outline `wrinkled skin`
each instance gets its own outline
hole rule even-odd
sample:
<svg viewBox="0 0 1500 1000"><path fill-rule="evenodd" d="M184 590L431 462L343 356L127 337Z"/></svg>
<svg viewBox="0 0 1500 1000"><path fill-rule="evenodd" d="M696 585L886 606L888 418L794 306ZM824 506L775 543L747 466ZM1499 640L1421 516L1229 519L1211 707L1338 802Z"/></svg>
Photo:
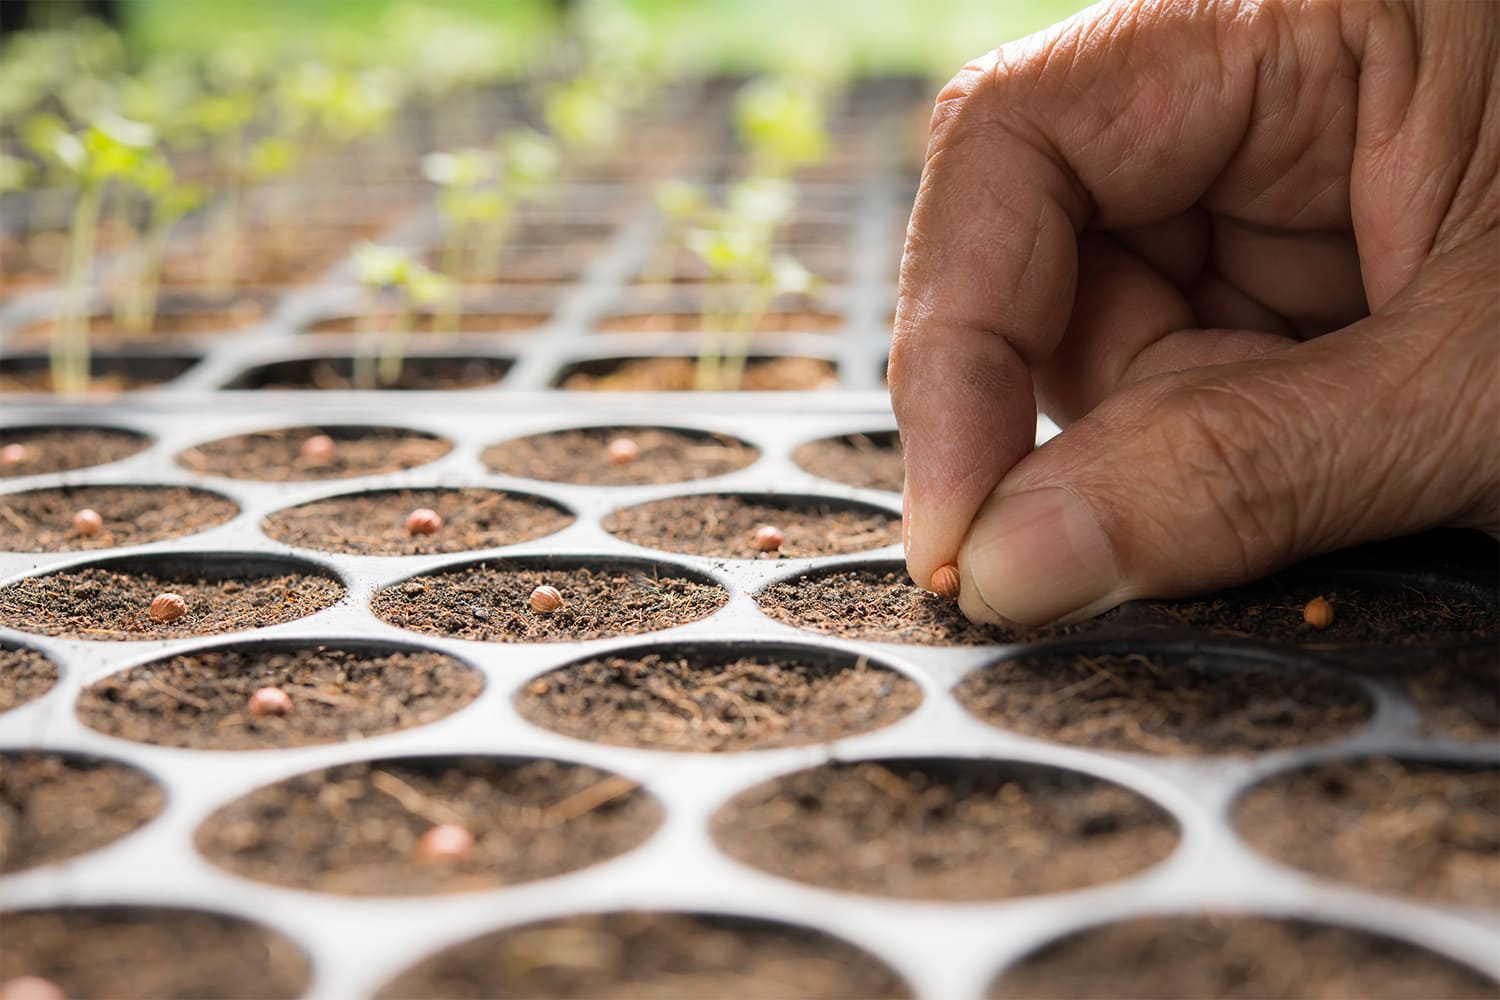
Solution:
<svg viewBox="0 0 1500 1000"><path fill-rule="evenodd" d="M1248 580L1320 551L1445 524L1495 529L1500 519L1500 186L1500 5L1486 2L1136 2L1105 3L967 65L938 96L923 178L908 232L890 371L891 396L907 453L906 537L909 572L923 586L944 562L960 566L962 611L975 620L1032 623L1094 615L1133 597L1188 595ZM1037 403L1065 432L1033 451Z"/></svg>

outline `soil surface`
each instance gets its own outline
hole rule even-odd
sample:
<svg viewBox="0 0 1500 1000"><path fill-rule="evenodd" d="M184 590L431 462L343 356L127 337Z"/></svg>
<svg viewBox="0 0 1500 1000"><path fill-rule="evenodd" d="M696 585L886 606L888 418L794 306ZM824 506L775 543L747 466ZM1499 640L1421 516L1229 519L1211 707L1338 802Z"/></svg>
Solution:
<svg viewBox="0 0 1500 1000"><path fill-rule="evenodd" d="M4 912L5 934L0 939L0 983L22 975L39 976L57 984L71 1000L108 997L117 1000L235 1000L246 997L286 1000L302 995L310 979L308 956L286 937L237 918L193 910L120 906L65 908Z"/></svg>
<svg viewBox="0 0 1500 1000"><path fill-rule="evenodd" d="M704 330L704 319L701 312L646 312L613 314L602 317L595 325L595 330L602 333L694 333ZM841 314L810 311L770 311L763 315L754 328L755 333L829 333L841 331L845 323Z"/></svg>
<svg viewBox="0 0 1500 1000"><path fill-rule="evenodd" d="M195 473L238 479L274 481L296 481L345 478L394 472L429 464L453 449L450 441L424 433L393 428L353 426L301 427L276 429L219 439L184 450L177 457L178 464ZM304 442L315 435L328 435L337 444L332 458L326 462L307 459L300 453Z"/></svg>
<svg viewBox="0 0 1500 1000"><path fill-rule="evenodd" d="M371 607L376 615L390 624L424 633L495 642L555 642L609 638L658 631L707 617L725 605L728 596L717 584L663 573L649 564L610 564L602 561L593 568L549 568L501 562L478 563L421 576L387 587L377 594ZM560 590L564 605L549 614L530 608L531 592L545 584Z"/></svg>
<svg viewBox="0 0 1500 1000"><path fill-rule="evenodd" d="M989 989L989 998L1027 998L1065 1000L1135 998L1142 1000L1204 1000L1210 998L1301 1000L1484 998L1496 996L1496 984L1474 970L1415 945L1365 931L1308 922L1254 917L1214 916L1142 918L1105 925L1050 943L1006 970Z"/></svg>
<svg viewBox="0 0 1500 1000"><path fill-rule="evenodd" d="M374 239L383 227L382 223L370 223L337 227L325 224L309 229L290 228L273 233L261 228L243 233L234 258L234 284L240 286L302 284L314 281L348 254L353 244L362 239ZM214 283L215 254L204 238L168 257L164 264L162 278L163 285L197 286Z"/></svg>
<svg viewBox="0 0 1500 1000"><path fill-rule="evenodd" d="M32 475L78 469L111 463L129 457L147 449L152 444L148 437L134 432L96 427L60 427L16 427L0 428L0 447L14 443L23 444L27 450L23 460L15 464L0 464L0 478Z"/></svg>
<svg viewBox="0 0 1500 1000"><path fill-rule="evenodd" d="M771 780L738 795L712 817L712 833L719 846L736 859L773 874L824 887L896 898L962 901L993 900L1076 889L1127 876L1147 868L1171 854L1178 838L1176 825L1165 811L1133 792L1084 774L1043 766L996 761L884 760L828 764Z"/></svg>
<svg viewBox="0 0 1500 1000"><path fill-rule="evenodd" d="M1467 906L1500 908L1500 775L1493 766L1413 762L1383 757L1369 757L1321 764L1272 776L1243 794L1233 808L1233 825L1253 846L1285 864L1363 888Z"/></svg>
<svg viewBox="0 0 1500 1000"><path fill-rule="evenodd" d="M0 644L0 712L5 712L34 700L47 693L55 684L59 676L56 665L40 652L24 647Z"/></svg>
<svg viewBox="0 0 1500 1000"><path fill-rule="evenodd" d="M610 359L600 362L582 362L565 370L557 384L567 391L623 391L634 392L689 391L698 389L696 359L682 357ZM826 360L800 357L750 358L739 386L721 386L723 391L794 391L835 389L838 385L836 365Z"/></svg>
<svg viewBox="0 0 1500 1000"><path fill-rule="evenodd" d="M408 332L421 335L513 333L533 330L551 319L548 313L502 313L466 311L460 314L456 327L447 320L432 314L421 314ZM364 317L338 316L315 322L305 329L305 333L364 333ZM392 317L382 316L377 318L372 327L373 331L386 332L392 328Z"/></svg>
<svg viewBox="0 0 1500 1000"><path fill-rule="evenodd" d="M759 457L759 449L726 435L659 427L622 426L573 429L528 436L491 445L481 454L482 461L492 471L532 479L579 484L613 486L675 483L721 475L748 466ZM628 438L640 448L640 458L618 465L609 458L608 444L619 438Z"/></svg>
<svg viewBox="0 0 1500 1000"><path fill-rule="evenodd" d="M356 384L352 357L343 356L281 361L260 365L244 370L223 387L232 390L349 390L354 389L387 391L442 390L461 390L491 385L499 381L513 364L509 359L474 357L406 357L394 382L375 381L368 385Z"/></svg>
<svg viewBox="0 0 1500 1000"><path fill-rule="evenodd" d="M81 391L90 395L104 395L145 390L159 386L182 375L197 362L198 358L159 356L102 355L97 353L92 357L89 381ZM19 356L0 360L0 393L55 393L51 373L44 356Z"/></svg>
<svg viewBox="0 0 1500 1000"><path fill-rule="evenodd" d="M801 444L792 452L792 459L799 467L816 476L856 487L901 493L904 483L904 461L897 431L884 431L827 438Z"/></svg>
<svg viewBox="0 0 1500 1000"><path fill-rule="evenodd" d="M483 689L483 677L454 658L435 652L371 652L323 646L244 645L171 657L108 676L90 686L81 694L76 712L83 723L108 735L154 745L219 750L269 749L351 741L434 722L469 704ZM254 717L248 710L249 696L264 686L278 686L290 696L295 707L289 715Z"/></svg>
<svg viewBox="0 0 1500 1000"><path fill-rule="evenodd" d="M586 766L547 760L445 756L350 764L305 774L255 791L216 811L197 831L196 845L210 860L243 876L278 885L349 895L414 895L487 889L555 876L612 858L643 843L661 822L661 808L632 781ZM463 826L476 840L469 858L425 862L415 857L417 842L426 830L441 823Z"/></svg>
<svg viewBox="0 0 1500 1000"><path fill-rule="evenodd" d="M1379 667L1360 671L1397 686L1422 711L1424 731L1460 741L1493 741L1500 736L1500 650L1491 643L1464 649L1436 652L1429 656L1408 654Z"/></svg>
<svg viewBox="0 0 1500 1000"><path fill-rule="evenodd" d="M266 300L245 298L227 307L190 309L161 308L154 315L151 325L144 331L130 331L120 324L113 313L101 313L89 317L89 335L96 343L107 342L116 345L133 341L156 341L178 337L230 332L243 329L263 320L268 312ZM57 326L56 320L49 319L22 327L11 334L14 344L32 347L47 344Z"/></svg>
<svg viewBox="0 0 1500 1000"><path fill-rule="evenodd" d="M457 552L511 545L555 533L573 522L573 516L554 504L534 498L485 488L372 491L328 498L273 513L261 525L268 536L288 544L326 551L365 555L408 555ZM412 535L406 527L409 513L422 508L433 510L442 518L442 526L432 535Z"/></svg>
<svg viewBox="0 0 1500 1000"><path fill-rule="evenodd" d="M225 523L238 514L239 505L224 496L204 490L172 486L69 486L0 495L0 550L24 552L75 551L128 546L188 535ZM73 530L73 516L82 509L92 509L102 516L103 526L98 534L87 538Z"/></svg>
<svg viewBox="0 0 1500 1000"><path fill-rule="evenodd" d="M146 824L160 813L165 797L150 777L135 768L95 758L30 751L0 753L0 873L9 873L73 858L107 845ZM7 920L4 938L9 939L11 929Z"/></svg>
<svg viewBox="0 0 1500 1000"><path fill-rule="evenodd" d="M845 554L881 548L900 542L900 516L877 508L840 501L821 501L816 498L723 494L671 497L618 511L605 518L602 526L611 534L637 545L685 554L738 559L804 558ZM759 528L767 525L777 527L784 536L779 550L760 552L752 542Z"/></svg>
<svg viewBox="0 0 1500 1000"><path fill-rule="evenodd" d="M621 1000L704 1000L708 998L740 998L744 1000L871 1000L911 996L902 978L873 956L843 941L813 929L757 919L712 915L646 912L617 912L576 916L528 924L484 935L447 949L404 972L376 994L382 1000L414 997L595 1000L604 996Z"/></svg>
<svg viewBox="0 0 1500 1000"><path fill-rule="evenodd" d="M1278 669L1259 661L1212 652L1153 650L1146 646L1137 652L1077 651L1041 654L1000 662L968 676L953 692L966 708L988 723L1029 736L1106 750L1169 755L1253 753L1328 741L1348 734L1372 717L1373 705L1355 685L1288 666Z"/></svg>
<svg viewBox="0 0 1500 1000"><path fill-rule="evenodd" d="M745 647L601 657L556 669L531 682L515 699L519 713L534 724L571 737L616 745L682 751L732 751L816 744L850 737L892 724L913 711L922 700L917 685L896 671L870 665L865 658L830 663L827 657L784 652L738 655Z"/></svg>
<svg viewBox="0 0 1500 1000"><path fill-rule="evenodd" d="M0 588L0 624L35 634L85 640L138 640L179 638L226 633L273 625L305 617L331 606L346 593L340 582L321 576L294 572L270 575L234 565L231 559L214 568L223 571L207 576L191 573L163 573L90 567L25 578ZM172 622L155 621L147 611L154 598L161 593L175 593L186 599L188 614Z"/></svg>

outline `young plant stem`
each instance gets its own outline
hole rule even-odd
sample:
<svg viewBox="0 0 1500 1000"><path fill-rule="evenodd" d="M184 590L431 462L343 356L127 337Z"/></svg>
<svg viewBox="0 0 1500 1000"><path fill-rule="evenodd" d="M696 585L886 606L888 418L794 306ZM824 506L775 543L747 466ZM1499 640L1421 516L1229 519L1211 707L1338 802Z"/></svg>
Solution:
<svg viewBox="0 0 1500 1000"><path fill-rule="evenodd" d="M379 380L382 386L392 386L398 382L403 368L406 342L414 326L416 318L416 309L410 295L402 291L401 296L401 308L395 319L395 324L386 334L381 343L379 362Z"/></svg>
<svg viewBox="0 0 1500 1000"><path fill-rule="evenodd" d="M701 344L695 374L695 385L699 391L717 391L721 386L722 339L727 323L727 304L724 285L718 279L710 282L705 292L704 309L702 320Z"/></svg>
<svg viewBox="0 0 1500 1000"><path fill-rule="evenodd" d="M771 295L765 288L758 286L753 290L750 308L735 310L734 319L724 354L724 366L720 374L720 388L724 390L738 390L741 385L746 367L752 338L755 330L769 307Z"/></svg>
<svg viewBox="0 0 1500 1000"><path fill-rule="evenodd" d="M238 268L241 200L242 194L241 159L244 135L243 129L236 128L225 134L219 147L222 166L228 175L225 193L216 213L209 255L208 276L210 286L215 292L224 293L232 289Z"/></svg>
<svg viewBox="0 0 1500 1000"><path fill-rule="evenodd" d="M368 307L362 312L357 321L358 342L352 363L351 382L355 389L371 390L377 387L376 359L378 354L377 343L379 335L379 321L378 304L375 296L371 295Z"/></svg>
<svg viewBox="0 0 1500 1000"><path fill-rule="evenodd" d="M164 262L167 240L175 219L165 216L158 205L153 211L152 223L142 241L138 266L116 312L116 319L127 335L138 336L147 333L154 323L157 307L161 272Z"/></svg>
<svg viewBox="0 0 1500 1000"><path fill-rule="evenodd" d="M66 282L61 312L50 346L50 366L54 391L63 394L77 394L87 391L90 377L89 324L90 289L94 264L94 248L103 197L103 185L97 181L86 181L81 189L71 223Z"/></svg>

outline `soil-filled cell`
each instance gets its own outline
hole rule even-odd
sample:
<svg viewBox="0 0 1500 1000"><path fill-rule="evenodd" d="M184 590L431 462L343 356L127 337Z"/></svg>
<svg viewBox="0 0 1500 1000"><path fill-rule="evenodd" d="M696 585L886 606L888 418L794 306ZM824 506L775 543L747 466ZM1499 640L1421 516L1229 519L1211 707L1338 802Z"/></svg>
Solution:
<svg viewBox="0 0 1500 1000"><path fill-rule="evenodd" d="M636 545L687 554L725 558L802 558L839 555L886 547L900 542L900 517L879 507L815 497L719 494L672 497L621 510L606 517L602 526L612 534ZM764 528L775 528L775 545L765 541Z"/></svg>
<svg viewBox="0 0 1500 1000"><path fill-rule="evenodd" d="M270 481L297 481L346 478L395 472L431 463L452 450L451 442L431 434L397 428L353 425L289 427L226 437L189 448L177 455L178 464L194 473L238 479ZM331 439L332 447L328 448L322 438Z"/></svg>
<svg viewBox="0 0 1500 1000"><path fill-rule="evenodd" d="M0 643L0 712L5 712L34 700L47 693L55 684L59 676L57 668L45 655L35 650L7 643Z"/></svg>
<svg viewBox="0 0 1500 1000"><path fill-rule="evenodd" d="M904 484L904 459L897 431L879 431L869 433L844 435L807 442L797 447L792 454L793 461L804 470L822 478L862 488L900 492Z"/></svg>
<svg viewBox="0 0 1500 1000"><path fill-rule="evenodd" d="M1068 647L1002 661L967 676L954 693L972 714L1001 728L1044 739L1107 750L1168 755L1251 753L1328 741L1348 734L1370 718L1374 706L1355 684L1235 651L1137 644L1133 646Z"/></svg>
<svg viewBox="0 0 1500 1000"><path fill-rule="evenodd" d="M164 303L144 329L135 330L111 313L99 313L88 318L88 335L94 344L106 343L115 346L132 342L169 340L177 338L228 333L246 328L264 320L268 311L268 302L262 298L249 296L217 304L207 300L183 300ZM14 345L45 346L57 331L57 320L47 319L20 328L12 334Z"/></svg>
<svg viewBox="0 0 1500 1000"><path fill-rule="evenodd" d="M258 365L245 370L224 385L229 390L377 390L383 391L424 390L462 390L492 385L501 380L513 363L504 358L411 356L405 358L394 378L384 378L372 367L368 374L361 373L356 359L347 356L287 360Z"/></svg>
<svg viewBox="0 0 1500 1000"><path fill-rule="evenodd" d="M1427 654L1409 653L1369 669L1360 661L1350 663L1362 672L1396 686L1421 712L1423 730L1427 733L1465 742L1495 741L1500 735L1500 649L1490 642L1467 648L1436 651Z"/></svg>
<svg viewBox="0 0 1500 1000"><path fill-rule="evenodd" d="M0 588L0 624L35 634L86 640L140 640L179 638L226 633L284 623L319 612L345 596L344 586L310 565L292 560L238 557L230 555L180 556L152 559L125 559L24 578ZM174 611L156 599L173 594L183 601Z"/></svg>
<svg viewBox="0 0 1500 1000"><path fill-rule="evenodd" d="M735 379L725 366L708 374L694 358L664 356L647 358L616 358L582 362L568 366L558 377L554 385L568 391L663 392L702 390L725 391L791 391L832 390L838 387L837 368L831 361L806 357L753 357L747 360L740 378Z"/></svg>
<svg viewBox="0 0 1500 1000"><path fill-rule="evenodd" d="M728 594L713 582L678 569L645 563L622 563L603 560L570 564L529 561L473 563L415 577L380 590L371 606L376 615L390 624L424 633L495 642L549 642L597 639L659 631L706 617L724 606ZM551 611L533 608L533 592L544 586L557 589L562 605Z"/></svg>
<svg viewBox="0 0 1500 1000"><path fill-rule="evenodd" d="M264 226L242 230L230 254L208 239L178 242L181 249L167 258L162 275L163 283L170 286L218 286L226 281L248 286L269 286L310 283L316 280L348 253L351 245L363 239L377 238L383 223L372 221L336 226L325 223L314 226L305 225L299 218L274 227Z"/></svg>
<svg viewBox="0 0 1500 1000"><path fill-rule="evenodd" d="M518 438L491 445L482 453L482 461L492 471L537 480L601 486L620 486L673 483L721 475L743 468L757 459L760 451L747 443L725 435L663 427L620 426L570 429Z"/></svg>
<svg viewBox="0 0 1500 1000"><path fill-rule="evenodd" d="M246 997L286 1000L302 995L311 977L307 955L287 937L239 918L194 910L147 907L107 906L8 911L0 914L5 931L0 937L0 984L22 976L39 977L54 984L71 1000L234 1000Z"/></svg>
<svg viewBox="0 0 1500 1000"><path fill-rule="evenodd" d="M68 860L110 844L144 825L159 814L165 801L161 791L147 774L126 765L96 758L36 751L7 751L0 754L0 874ZM0 938L9 937L10 926Z"/></svg>
<svg viewBox="0 0 1500 1000"><path fill-rule="evenodd" d="M720 848L740 861L776 875L827 888L896 898L959 901L995 900L1078 889L1134 874L1166 858L1178 839L1176 823L1163 809L1128 789L1081 773L1039 765L993 760L891 759L828 764L773 779L738 795L712 817L712 833Z"/></svg>
<svg viewBox="0 0 1500 1000"><path fill-rule="evenodd" d="M991 999L1082 1000L1086 998L1132 1000L1346 1000L1357 997L1372 1000L1421 1000L1425 998L1486 998L1496 996L1497 984L1472 969L1410 943L1355 929L1304 921L1217 915L1139 918L1096 927L1050 943L1024 957L1001 974L987 993Z"/></svg>
<svg viewBox="0 0 1500 1000"><path fill-rule="evenodd" d="M16 477L71 470L112 463L139 453L150 446L150 439L143 434L119 429L88 426L32 426L0 428L0 478Z"/></svg>
<svg viewBox="0 0 1500 1000"><path fill-rule="evenodd" d="M895 671L870 663L867 658L788 646L734 646L668 646L656 651L632 651L584 660L556 669L531 682L515 699L519 713L532 723L572 737L617 745L680 751L734 751L814 744L845 738L889 725L913 711L922 699L916 684Z"/></svg>
<svg viewBox="0 0 1500 1000"><path fill-rule="evenodd" d="M707 914L626 911L565 917L496 931L446 949L403 972L378 992L380 1000L412 997L577 1000L611 997L639 1000L698 1000L733 997L748 1000L835 1000L909 997L910 990L898 975L878 959L848 943L814 929L753 918Z"/></svg>
<svg viewBox="0 0 1500 1000"><path fill-rule="evenodd" d="M184 374L200 360L197 356L178 354L110 354L95 352L90 356L87 382L78 388L79 392L102 396L153 389L171 381ZM49 357L44 354L20 354L0 359L0 393L53 393L61 390L54 384Z"/></svg>
<svg viewBox="0 0 1500 1000"><path fill-rule="evenodd" d="M229 521L240 511L235 502L214 492L186 487L110 485L106 486L68 486L0 495L0 550L26 552L75 551L135 545L193 534ZM97 523L74 519L85 509L100 515Z"/></svg>
<svg viewBox="0 0 1500 1000"><path fill-rule="evenodd" d="M1367 889L1460 905L1500 909L1500 771L1491 766L1370 757L1328 762L1272 776L1244 793L1234 805L1232 821L1241 835L1262 852L1283 863L1323 877Z"/></svg>
<svg viewBox="0 0 1500 1000"><path fill-rule="evenodd" d="M702 312L652 312L648 313L618 313L602 317L594 328L601 333L695 333L704 330L705 322ZM830 333L839 331L845 322L838 313L810 311L768 311L761 316L754 329L754 333Z"/></svg>
<svg viewBox="0 0 1500 1000"><path fill-rule="evenodd" d="M295 546L348 554L394 556L458 552L511 545L552 534L572 523L572 515L554 503L530 496L485 488L372 491L331 497L276 512L265 519L262 530L272 538ZM437 514L440 521L411 520L414 511L429 510Z"/></svg>
<svg viewBox="0 0 1500 1000"><path fill-rule="evenodd" d="M548 313L499 313L488 311L465 311L454 317L426 313L418 316L406 332L416 335L472 334L477 335L527 332L543 325L550 318ZM393 330L395 319L389 316L380 316L372 319L362 316L336 316L316 321L305 329L309 333L362 333L367 332L384 333Z"/></svg>
<svg viewBox="0 0 1500 1000"><path fill-rule="evenodd" d="M308 773L249 793L213 813L196 832L196 845L211 861L243 876L278 885L345 895L415 895L478 890L532 881L566 873L612 858L643 843L661 822L661 807L633 781L586 766L544 759L475 757L410 758L351 764ZM425 837L434 827L461 828L470 838L461 851L432 852Z"/></svg>
<svg viewBox="0 0 1500 1000"><path fill-rule="evenodd" d="M156 745L217 750L255 750L356 740L434 722L469 704L484 688L478 672L446 654L396 647L332 642L315 645L283 642L232 646L186 653L142 665L99 679L81 694L76 712L83 723L107 735ZM253 710L251 697L267 686L277 688L289 696L291 709L284 714Z"/></svg>

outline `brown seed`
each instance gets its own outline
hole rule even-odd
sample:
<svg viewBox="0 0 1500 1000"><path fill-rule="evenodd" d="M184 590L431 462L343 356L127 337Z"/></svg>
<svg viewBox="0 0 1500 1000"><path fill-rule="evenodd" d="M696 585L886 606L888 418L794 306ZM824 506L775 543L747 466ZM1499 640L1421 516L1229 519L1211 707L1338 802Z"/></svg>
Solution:
<svg viewBox="0 0 1500 1000"><path fill-rule="evenodd" d="M472 854L475 844L475 838L463 827L453 824L440 824L429 828L418 840L415 853L418 860L423 862L458 861L466 859Z"/></svg>
<svg viewBox="0 0 1500 1000"><path fill-rule="evenodd" d="M65 992L56 984L49 980L34 976L21 976L9 980L0 985L0 1000L68 1000Z"/></svg>
<svg viewBox="0 0 1500 1000"><path fill-rule="evenodd" d="M1334 620L1334 608L1325 597L1318 595L1305 604L1303 614L1304 622L1315 629L1322 630L1328 628Z"/></svg>
<svg viewBox="0 0 1500 1000"><path fill-rule="evenodd" d="M273 686L266 686L255 690L250 697L248 703L249 712L253 717L260 718L268 716L285 716L293 710L293 700L283 689Z"/></svg>
<svg viewBox="0 0 1500 1000"><path fill-rule="evenodd" d="M169 622L176 621L188 613L188 605L184 598L174 593L166 592L157 595L150 604L149 611L150 617L159 622Z"/></svg>
<svg viewBox="0 0 1500 1000"><path fill-rule="evenodd" d="M304 440L301 446L301 455L304 460L316 464L326 464L333 460L336 450L336 444L330 436L323 434L318 434Z"/></svg>
<svg viewBox="0 0 1500 1000"><path fill-rule="evenodd" d="M763 552L775 552L780 549L784 541L784 537L781 530L771 525L762 525L757 528L752 540L752 546L757 550Z"/></svg>
<svg viewBox="0 0 1500 1000"><path fill-rule="evenodd" d="M100 514L89 508L84 508L75 513L72 520L72 528L74 533L79 536L88 538L97 536L103 529L103 520Z"/></svg>
<svg viewBox="0 0 1500 1000"><path fill-rule="evenodd" d="M430 535L436 533L443 525L443 520L437 512L427 508L419 508L409 514L406 525L409 533L414 536L419 535Z"/></svg>
<svg viewBox="0 0 1500 1000"><path fill-rule="evenodd" d="M641 450L638 444L631 438L621 437L610 441L607 447L607 454L611 463L617 465L625 465L637 461L641 456Z"/></svg>
<svg viewBox="0 0 1500 1000"><path fill-rule="evenodd" d="M933 573L931 579L931 589L941 598L948 600L954 600L959 596L961 584L960 574L957 567L952 564L944 564Z"/></svg>
<svg viewBox="0 0 1500 1000"><path fill-rule="evenodd" d="M561 592L556 588L549 585L542 585L535 588L530 596L530 605L532 609L540 613L551 613L561 608L564 602Z"/></svg>
<svg viewBox="0 0 1500 1000"><path fill-rule="evenodd" d="M7 466L19 465L28 460L30 456L28 448L24 445L19 443L13 443L0 447L0 465Z"/></svg>

